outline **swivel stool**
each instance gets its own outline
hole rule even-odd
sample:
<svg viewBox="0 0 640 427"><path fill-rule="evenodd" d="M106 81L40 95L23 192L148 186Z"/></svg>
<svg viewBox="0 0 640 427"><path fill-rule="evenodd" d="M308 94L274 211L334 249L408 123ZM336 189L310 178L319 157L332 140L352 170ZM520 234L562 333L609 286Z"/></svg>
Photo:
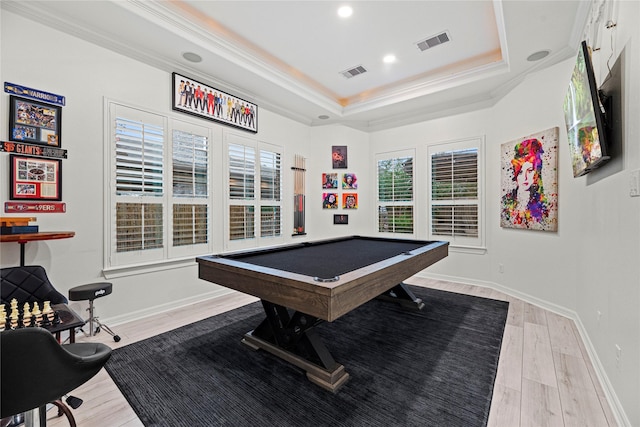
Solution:
<svg viewBox="0 0 640 427"><path fill-rule="evenodd" d="M112 293L112 283L106 282L99 282L79 286L69 289L69 299L73 301L80 301L89 300L89 319L86 320L89 322L89 336L93 336L98 333L102 329L106 330L111 335L112 335L115 342L119 342L121 338L117 335L106 325L102 324L94 313L94 300L97 298L106 296ZM96 324L94 329L94 323Z"/></svg>

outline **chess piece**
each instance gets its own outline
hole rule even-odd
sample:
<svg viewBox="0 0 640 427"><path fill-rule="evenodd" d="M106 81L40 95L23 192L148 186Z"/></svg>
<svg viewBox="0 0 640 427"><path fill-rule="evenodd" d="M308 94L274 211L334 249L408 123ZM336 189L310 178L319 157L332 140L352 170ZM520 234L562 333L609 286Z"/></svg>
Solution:
<svg viewBox="0 0 640 427"><path fill-rule="evenodd" d="M10 317L10 323L11 329L17 329L19 326L19 313L16 306L11 312Z"/></svg>
<svg viewBox="0 0 640 427"><path fill-rule="evenodd" d="M32 314L35 318L35 326L40 326L42 323L42 313L40 309L39 304L35 301L33 306L32 313Z"/></svg>
<svg viewBox="0 0 640 427"><path fill-rule="evenodd" d="M42 310L43 318L46 317L48 325L49 324L53 321L54 316L54 312L52 308L51 309L50 301L46 301L45 300L44 305Z"/></svg>
<svg viewBox="0 0 640 427"><path fill-rule="evenodd" d="M31 314L29 304L28 302L24 304L23 311L22 324L25 328L31 326Z"/></svg>
<svg viewBox="0 0 640 427"><path fill-rule="evenodd" d="M54 310L54 313L52 323L53 325L57 325L61 323L59 312Z"/></svg>
<svg viewBox="0 0 640 427"><path fill-rule="evenodd" d="M5 330L6 320L6 315L5 306L4 304L0 304L0 331L1 331Z"/></svg>

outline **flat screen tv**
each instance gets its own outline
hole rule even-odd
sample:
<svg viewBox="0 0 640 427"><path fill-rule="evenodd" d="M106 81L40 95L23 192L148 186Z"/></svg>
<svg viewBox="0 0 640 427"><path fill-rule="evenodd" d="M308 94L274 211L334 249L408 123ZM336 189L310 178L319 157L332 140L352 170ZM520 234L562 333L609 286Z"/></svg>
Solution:
<svg viewBox="0 0 640 427"><path fill-rule="evenodd" d="M589 50L587 43L582 41L564 103L564 110L567 133L570 149L574 177L583 176L603 164L610 158L607 152L607 130L605 126L605 113L596 84L594 72Z"/></svg>

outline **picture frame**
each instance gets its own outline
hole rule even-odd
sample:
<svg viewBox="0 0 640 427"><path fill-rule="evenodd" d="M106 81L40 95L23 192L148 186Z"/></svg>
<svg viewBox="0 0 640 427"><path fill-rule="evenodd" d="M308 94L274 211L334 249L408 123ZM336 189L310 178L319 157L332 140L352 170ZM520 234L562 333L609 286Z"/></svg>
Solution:
<svg viewBox="0 0 640 427"><path fill-rule="evenodd" d="M220 90L175 72L172 75L172 109L180 112L227 125L254 133L258 132L257 124L258 116L258 105Z"/></svg>
<svg viewBox="0 0 640 427"><path fill-rule="evenodd" d="M9 139L12 141L36 144L46 146L61 147L61 107L46 103L16 96L10 94L9 123Z"/></svg>
<svg viewBox="0 0 640 427"><path fill-rule="evenodd" d="M348 167L347 152L347 146L332 146L332 163L333 169L345 169Z"/></svg>
<svg viewBox="0 0 640 427"><path fill-rule="evenodd" d="M333 219L333 223L334 225L341 224L348 224L348 215L344 214L334 214Z"/></svg>
<svg viewBox="0 0 640 427"><path fill-rule="evenodd" d="M10 200L37 200L58 201L62 200L62 160L18 155L11 154L9 171L10 195Z"/></svg>

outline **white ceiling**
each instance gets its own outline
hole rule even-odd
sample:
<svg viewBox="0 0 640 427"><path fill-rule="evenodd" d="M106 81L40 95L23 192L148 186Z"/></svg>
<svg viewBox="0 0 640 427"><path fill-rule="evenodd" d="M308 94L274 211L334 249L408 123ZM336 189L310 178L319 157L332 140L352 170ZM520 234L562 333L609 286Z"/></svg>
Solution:
<svg viewBox="0 0 640 427"><path fill-rule="evenodd" d="M575 55L592 3L587 0L503 0L343 1L215 1L193 0L159 1L143 0L93 1L3 1L1 7L170 72L177 72L311 126L338 122L367 132L491 106L529 74ZM446 31L451 41L421 52L415 43ZM366 73L347 79L340 73L359 64L367 69ZM338 18L337 8L345 3L353 7L353 15L347 19ZM528 56L540 50L550 50L548 57L536 62L527 61ZM182 57L186 51L202 56L202 62L192 63ZM396 63L384 64L381 59L391 52L398 58Z"/></svg>

